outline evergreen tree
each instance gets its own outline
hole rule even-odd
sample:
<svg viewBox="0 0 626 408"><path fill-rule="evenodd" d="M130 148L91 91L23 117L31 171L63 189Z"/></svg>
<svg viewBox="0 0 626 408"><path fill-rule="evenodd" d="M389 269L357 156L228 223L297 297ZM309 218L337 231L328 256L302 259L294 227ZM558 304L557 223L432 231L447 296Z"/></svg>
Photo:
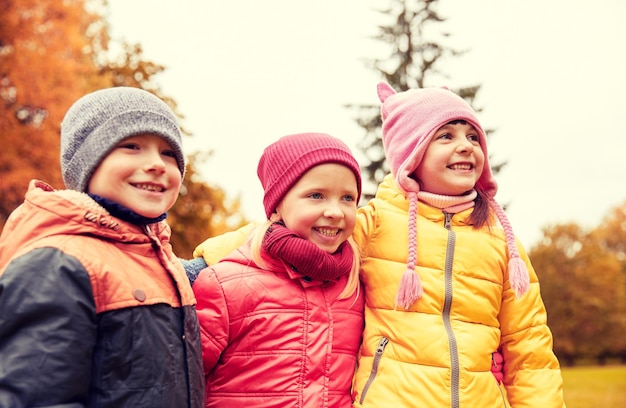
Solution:
<svg viewBox="0 0 626 408"><path fill-rule="evenodd" d="M438 0L389 0L389 6L378 10L387 20L387 24L379 26L375 39L389 45L390 49L389 55L384 58L369 60L369 66L380 73L382 78L397 91L430 86L438 86L442 83L433 82L448 78L440 67L446 61L465 53L447 44L450 34L440 29L446 21L437 11ZM356 123L365 130L365 136L358 146L363 152L366 159L361 168L369 181L364 188L364 199L372 198L375 189L389 171L384 155L380 130L381 126L380 105L346 105L357 111ZM473 105L480 88L479 84L452 90ZM491 165L495 174L500 170L503 164ZM492 132L488 129L484 129L487 134ZM481 111L474 106L475 111Z"/></svg>

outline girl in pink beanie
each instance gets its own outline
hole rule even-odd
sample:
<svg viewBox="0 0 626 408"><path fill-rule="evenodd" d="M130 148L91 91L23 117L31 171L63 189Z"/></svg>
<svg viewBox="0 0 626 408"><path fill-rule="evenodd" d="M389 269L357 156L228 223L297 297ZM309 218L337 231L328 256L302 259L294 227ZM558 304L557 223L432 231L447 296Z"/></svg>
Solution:
<svg viewBox="0 0 626 408"><path fill-rule="evenodd" d="M359 289L359 254L348 239L354 229L357 206L361 191L361 178L359 166L346 145L336 138L319 132L284 136L266 148L258 164L258 175L264 190L263 202L268 222L255 227L245 243L221 261L201 271L193 284L201 330L202 352L206 381L206 407L347 407L351 405L351 388L363 326L363 292Z"/></svg>
<svg viewBox="0 0 626 408"><path fill-rule="evenodd" d="M397 93L384 82L377 87L381 103L383 146L391 171L379 187L375 198L359 210L353 237L363 255L361 277L366 295L365 316L366 323L353 394L355 407L563 407L562 380L558 362L552 351L552 337L549 329L536 275L502 208L495 200L497 185L490 169L485 134L473 110L462 98L445 88L418 89ZM501 349L504 360L503 382L506 392L502 391L490 372L493 350Z"/></svg>

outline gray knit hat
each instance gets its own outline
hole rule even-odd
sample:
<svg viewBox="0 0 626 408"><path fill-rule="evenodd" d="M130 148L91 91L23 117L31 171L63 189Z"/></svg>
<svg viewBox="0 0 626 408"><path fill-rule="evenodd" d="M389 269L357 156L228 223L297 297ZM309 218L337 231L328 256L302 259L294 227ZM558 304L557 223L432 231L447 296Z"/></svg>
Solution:
<svg viewBox="0 0 626 408"><path fill-rule="evenodd" d="M85 192L90 178L100 163L119 142L133 135L149 133L159 135L172 145L180 171L184 178L185 166L180 129L175 115L168 105L156 96L142 89L129 87L114 87L93 92L82 97L70 107L61 124L61 171L66 188Z"/></svg>

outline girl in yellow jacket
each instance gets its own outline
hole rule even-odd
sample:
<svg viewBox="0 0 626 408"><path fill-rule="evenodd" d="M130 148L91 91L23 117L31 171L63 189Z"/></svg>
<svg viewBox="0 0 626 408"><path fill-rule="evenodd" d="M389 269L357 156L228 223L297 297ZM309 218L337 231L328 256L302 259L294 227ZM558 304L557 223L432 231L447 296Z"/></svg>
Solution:
<svg viewBox="0 0 626 408"><path fill-rule="evenodd" d="M489 166L485 134L472 109L463 99L444 88L419 89L396 93L388 84L380 83L378 88L383 124L382 130L383 144L391 172L380 185L375 198L359 210L357 224L353 236L363 255L361 276L366 297L364 335L353 393L354 407L563 407L562 380L558 362L552 350L552 336L546 322L546 312L540 294L537 277L502 208L494 199L498 187ZM499 347L504 357L504 393L490 372L492 352Z"/></svg>

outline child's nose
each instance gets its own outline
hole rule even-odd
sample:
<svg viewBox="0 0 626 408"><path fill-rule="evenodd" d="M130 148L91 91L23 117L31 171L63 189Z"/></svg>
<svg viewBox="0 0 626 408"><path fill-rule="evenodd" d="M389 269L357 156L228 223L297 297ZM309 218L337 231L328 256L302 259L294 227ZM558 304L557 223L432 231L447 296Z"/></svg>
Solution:
<svg viewBox="0 0 626 408"><path fill-rule="evenodd" d="M146 170L149 171L164 172L166 168L166 164L161 155L159 151L151 151L147 153L146 166Z"/></svg>
<svg viewBox="0 0 626 408"><path fill-rule="evenodd" d="M339 204L340 203L333 202L329 202L324 212L324 216L328 218L342 218L344 214Z"/></svg>
<svg viewBox="0 0 626 408"><path fill-rule="evenodd" d="M459 143L457 150L461 152L472 152L474 147L474 146L470 141L466 139L462 139Z"/></svg>

